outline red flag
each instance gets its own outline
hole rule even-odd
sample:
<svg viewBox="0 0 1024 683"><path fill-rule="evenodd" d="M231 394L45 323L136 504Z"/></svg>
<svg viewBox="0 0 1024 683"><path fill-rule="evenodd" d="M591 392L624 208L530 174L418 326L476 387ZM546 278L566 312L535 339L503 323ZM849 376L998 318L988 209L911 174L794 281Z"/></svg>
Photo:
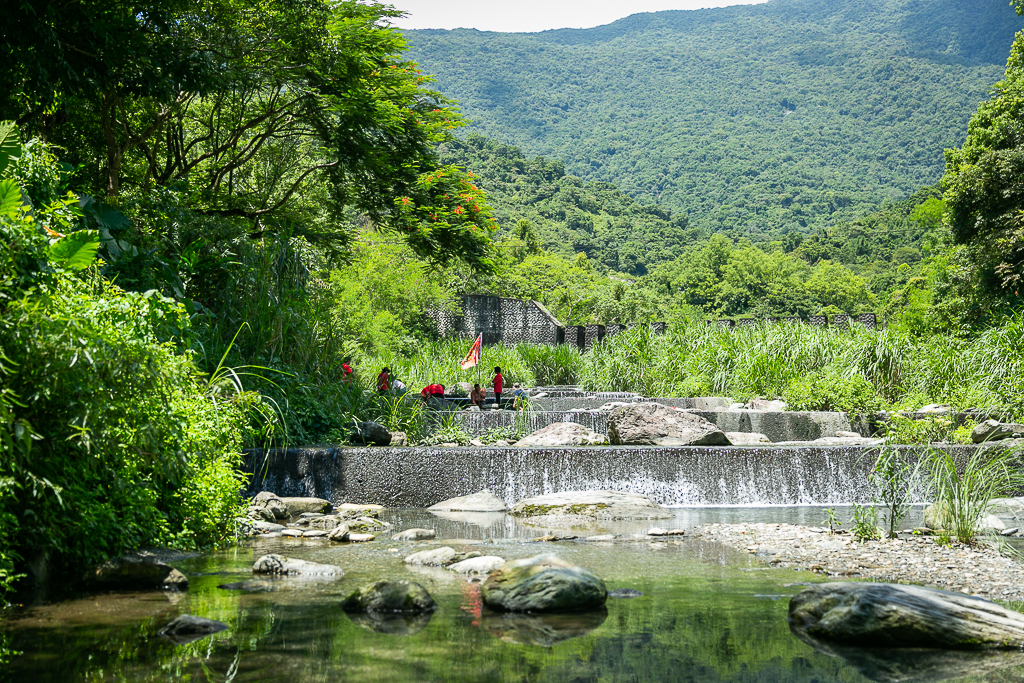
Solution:
<svg viewBox="0 0 1024 683"><path fill-rule="evenodd" d="M460 365L462 369L469 369L476 366L480 362L481 356L482 332L474 342L464 359L461 361Z"/></svg>

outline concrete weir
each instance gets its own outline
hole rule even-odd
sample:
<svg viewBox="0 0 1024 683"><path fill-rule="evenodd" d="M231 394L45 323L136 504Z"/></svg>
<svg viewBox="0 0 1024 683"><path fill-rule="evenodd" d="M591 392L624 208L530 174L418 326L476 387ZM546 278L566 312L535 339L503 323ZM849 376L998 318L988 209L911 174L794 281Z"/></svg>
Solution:
<svg viewBox="0 0 1024 683"><path fill-rule="evenodd" d="M418 508L488 488L510 504L528 496L558 491L604 489L641 493L666 506L757 505L821 505L871 502L872 491L868 480L878 449L853 446L709 447L609 447L532 449L511 447L457 448L428 447L380 448L297 448L274 451L248 451L245 462L251 475L250 495L265 489L281 495L323 497L334 503L374 503L394 508ZM976 446L948 446L959 460L968 456ZM907 459L916 459L920 450L913 447L897 447Z"/></svg>

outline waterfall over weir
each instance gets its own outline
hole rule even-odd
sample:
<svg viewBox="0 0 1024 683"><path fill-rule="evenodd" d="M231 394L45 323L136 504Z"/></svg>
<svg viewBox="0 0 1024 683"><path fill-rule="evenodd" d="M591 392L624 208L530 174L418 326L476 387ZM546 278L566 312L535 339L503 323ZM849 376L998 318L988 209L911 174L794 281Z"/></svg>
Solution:
<svg viewBox="0 0 1024 683"><path fill-rule="evenodd" d="M666 506L752 505L827 505L871 502L873 492L868 480L878 449L854 446L768 446L762 447L661 447L497 448L389 447L367 448L298 448L274 451L251 450L246 457L247 470L255 475L250 484L250 495L263 489L287 496L317 496L337 503L376 503L392 508L423 508L449 498L489 489L509 503L541 493L571 490L606 489L641 493ZM966 458L975 446L948 446L959 460ZM896 446L907 460L917 459L918 448Z"/></svg>

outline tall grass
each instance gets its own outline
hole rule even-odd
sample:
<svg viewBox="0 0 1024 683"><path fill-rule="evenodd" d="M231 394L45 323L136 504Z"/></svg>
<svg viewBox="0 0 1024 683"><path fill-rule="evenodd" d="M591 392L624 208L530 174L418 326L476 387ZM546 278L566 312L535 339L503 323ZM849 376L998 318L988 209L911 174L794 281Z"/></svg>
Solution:
<svg viewBox="0 0 1024 683"><path fill-rule="evenodd" d="M963 543L972 543L978 532L981 519L987 514L992 498L1016 493L1024 483L1024 474L1020 469L1020 458L1024 449L1017 448L976 449L965 463L959 465L951 453L943 450L932 450L926 462L935 494L935 501L940 510L940 524Z"/></svg>
<svg viewBox="0 0 1024 683"><path fill-rule="evenodd" d="M890 330L871 330L860 327L834 329L787 323L728 329L699 323L676 326L660 336L640 325L599 343L584 354L572 346L500 345L485 347L480 372L458 368L471 341L450 339L427 343L413 356L365 355L359 359L364 375L376 374L385 365L395 370L412 389L437 381L449 387L461 382L489 384L494 365L501 365L507 386L518 380L526 385L579 384L589 390L632 391L651 396L724 395L740 400L782 396L795 408L867 411L882 407L914 409L929 403L948 403L957 409L976 408L992 411L1005 418L1024 417L1024 317L1018 314L972 339L941 337L918 339Z"/></svg>

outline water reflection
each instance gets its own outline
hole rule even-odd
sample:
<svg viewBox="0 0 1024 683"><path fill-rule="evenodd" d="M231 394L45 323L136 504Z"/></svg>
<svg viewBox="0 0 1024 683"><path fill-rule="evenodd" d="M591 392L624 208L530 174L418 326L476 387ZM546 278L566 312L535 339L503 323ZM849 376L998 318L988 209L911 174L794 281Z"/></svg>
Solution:
<svg viewBox="0 0 1024 683"><path fill-rule="evenodd" d="M419 632L429 625L434 612L414 614L403 614L369 612L365 613L346 613L349 619L355 624L367 630L388 635L409 636Z"/></svg>
<svg viewBox="0 0 1024 683"><path fill-rule="evenodd" d="M593 612L566 614L530 614L485 612L481 618L481 626L490 633L503 642L539 646L549 648L562 641L586 635L603 624L607 617L607 610L602 610Z"/></svg>
<svg viewBox="0 0 1024 683"><path fill-rule="evenodd" d="M867 648L847 647L826 643L809 638L800 638L821 653L843 659L868 679L882 683L928 683L966 677L980 677L1024 664L1024 653L1017 651L963 651L899 648Z"/></svg>

